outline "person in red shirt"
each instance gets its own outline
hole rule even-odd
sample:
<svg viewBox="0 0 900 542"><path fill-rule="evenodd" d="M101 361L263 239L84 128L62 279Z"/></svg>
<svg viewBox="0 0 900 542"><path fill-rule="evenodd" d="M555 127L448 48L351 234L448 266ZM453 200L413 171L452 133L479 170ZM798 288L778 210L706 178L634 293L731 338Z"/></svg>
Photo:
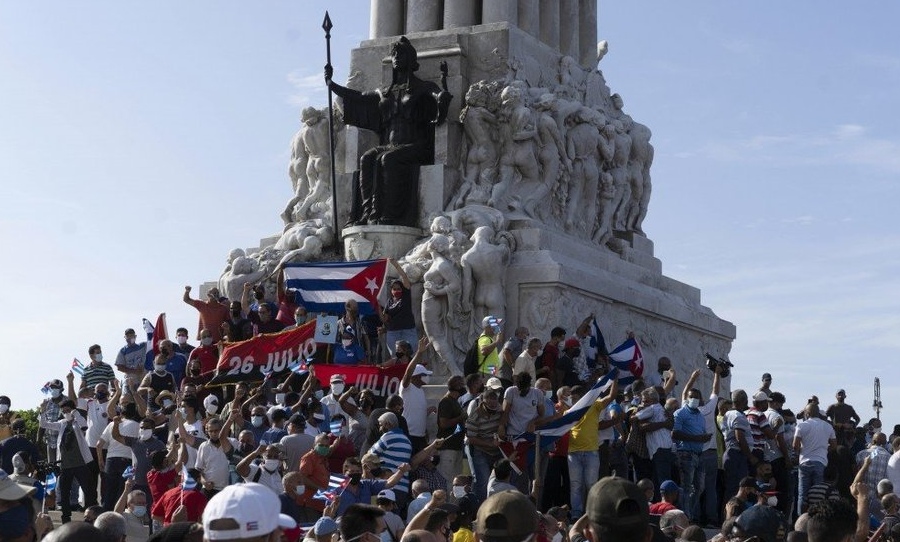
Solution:
<svg viewBox="0 0 900 542"><path fill-rule="evenodd" d="M191 290L191 286L185 286L185 290L183 296L183 301L198 310L199 314L199 322L197 339L202 339L200 334L203 329L209 330L214 343L218 342L222 337L222 324L230 318L229 306L224 304L219 301L219 290L215 287L210 289L207 293L207 300L203 301L191 299L190 294Z"/></svg>
<svg viewBox="0 0 900 542"><path fill-rule="evenodd" d="M188 477L179 485L165 492L159 500L154 502L152 510L152 516L154 520L161 521L164 525L168 525L174 521L181 521L200 522L208 500L201 490L200 482L201 472L195 469L188 469Z"/></svg>
<svg viewBox="0 0 900 542"><path fill-rule="evenodd" d="M662 515L671 510L675 510L679 509L676 505L681 489L673 480L665 480L660 486L661 501L650 505L649 510L651 515Z"/></svg>
<svg viewBox="0 0 900 542"><path fill-rule="evenodd" d="M200 334L200 345L192 350L188 359L189 363L195 360L200 363L201 375L211 377L216 367L219 356L218 346L214 343L211 332L206 329L201 329Z"/></svg>
<svg viewBox="0 0 900 542"><path fill-rule="evenodd" d="M164 493L176 485L178 473L176 466L180 467L180 463L173 466L176 456L165 450L160 450L153 453L150 458L151 468L147 474L147 482L154 502L160 499Z"/></svg>
<svg viewBox="0 0 900 542"><path fill-rule="evenodd" d="M545 345L539 358L542 365L537 368L537 377L543 376L550 379L554 390L563 384L557 381L555 370L555 366L560 354L559 345L564 339L567 331L561 327L556 327L551 330L551 338Z"/></svg>
<svg viewBox="0 0 900 542"><path fill-rule="evenodd" d="M305 522L314 521L320 516L325 507L325 501L312 498L318 490L328 488L330 473L328 465L328 457L331 452L331 442L327 433L321 433L316 436L314 448L301 457L299 471L301 480L306 491L298 497L297 502L300 506L301 520Z"/></svg>

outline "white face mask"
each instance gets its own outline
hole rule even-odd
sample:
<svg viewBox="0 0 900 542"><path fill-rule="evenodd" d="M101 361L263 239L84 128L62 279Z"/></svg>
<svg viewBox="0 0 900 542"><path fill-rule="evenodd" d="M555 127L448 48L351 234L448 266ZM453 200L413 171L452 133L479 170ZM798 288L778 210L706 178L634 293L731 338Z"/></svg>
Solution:
<svg viewBox="0 0 900 542"><path fill-rule="evenodd" d="M552 390L545 390L544 393L545 398L549 401L552 397Z"/></svg>
<svg viewBox="0 0 900 542"><path fill-rule="evenodd" d="M135 506L132 511L132 515L139 518L143 517L146 513L147 509L146 510L146 506Z"/></svg>
<svg viewBox="0 0 900 542"><path fill-rule="evenodd" d="M281 461L277 459L266 459L264 464L267 470L272 471L276 470L281 466Z"/></svg>
<svg viewBox="0 0 900 542"><path fill-rule="evenodd" d="M285 393L277 393L275 396L275 402L278 404L283 405L286 395Z"/></svg>
<svg viewBox="0 0 900 542"><path fill-rule="evenodd" d="M103 357L102 353L98 354L94 354L92 357L93 361L98 362L102 362L103 358Z"/></svg>
<svg viewBox="0 0 900 542"><path fill-rule="evenodd" d="M567 406L571 406L572 404L572 398L570 397L565 397L563 400L563 404L565 404Z"/></svg>
<svg viewBox="0 0 900 542"><path fill-rule="evenodd" d="M208 346L212 344L212 338L210 337L205 337L201 339L201 344L204 346Z"/></svg>
<svg viewBox="0 0 900 542"><path fill-rule="evenodd" d="M697 409L699 406L700 402L699 398L690 398L687 400L687 404L688 408L693 409Z"/></svg>
<svg viewBox="0 0 900 542"><path fill-rule="evenodd" d="M5 414L9 409L9 405L4 404L0 404L0 414Z"/></svg>
<svg viewBox="0 0 900 542"><path fill-rule="evenodd" d="M67 413L62 414L64 418L67 422L71 422L74 418L74 414L71 412Z"/></svg>
<svg viewBox="0 0 900 542"><path fill-rule="evenodd" d="M54 398L58 398L61 394L61 390L57 389L51 389L51 397Z"/></svg>
<svg viewBox="0 0 900 542"><path fill-rule="evenodd" d="M218 405L214 403L211 403L206 409L207 413L211 415L213 415L217 412L218 408Z"/></svg>
<svg viewBox="0 0 900 542"><path fill-rule="evenodd" d="M188 337L179 335L176 339L178 344L181 345L183 345L187 343L187 338Z"/></svg>
<svg viewBox="0 0 900 542"><path fill-rule="evenodd" d="M304 494L306 490L305 485L301 485L303 484L296 486L296 488L295 490L298 495L300 495Z"/></svg>
<svg viewBox="0 0 900 542"><path fill-rule="evenodd" d="M331 390L334 395L338 395L342 393L343 393L345 387L344 383L340 383L336 382L331 384Z"/></svg>
<svg viewBox="0 0 900 542"><path fill-rule="evenodd" d="M778 501L777 496L772 495L774 496L769 496L767 499L767 505L771 507L775 507L777 505Z"/></svg>
<svg viewBox="0 0 900 542"><path fill-rule="evenodd" d="M162 404L164 408L168 408L172 406L173 404L173 402L172 401L168 399L164 399Z"/></svg>
<svg viewBox="0 0 900 542"><path fill-rule="evenodd" d="M152 430L150 429L140 429L139 434L139 438L142 442L143 441L149 440L152 436Z"/></svg>
<svg viewBox="0 0 900 542"><path fill-rule="evenodd" d="M155 370L154 368L155 373L161 375L165 373L166 371L166 365L155 365Z"/></svg>
<svg viewBox="0 0 900 542"><path fill-rule="evenodd" d="M345 347L350 347L352 344L352 339L342 339L342 345Z"/></svg>
<svg viewBox="0 0 900 542"><path fill-rule="evenodd" d="M430 376L428 375L426 375L422 374L424 375L420 375L421 380L423 384L428 384Z"/></svg>
<svg viewBox="0 0 900 542"><path fill-rule="evenodd" d="M251 418L251 422L254 427L261 427L263 424L263 417L261 416L252 416Z"/></svg>
<svg viewBox="0 0 900 542"><path fill-rule="evenodd" d="M452 493L455 498L459 499L466 495L466 491L464 486L458 486L454 485L452 489Z"/></svg>
<svg viewBox="0 0 900 542"><path fill-rule="evenodd" d="M324 397L324 393L323 390L316 390L314 393L314 397L318 400L320 400Z"/></svg>

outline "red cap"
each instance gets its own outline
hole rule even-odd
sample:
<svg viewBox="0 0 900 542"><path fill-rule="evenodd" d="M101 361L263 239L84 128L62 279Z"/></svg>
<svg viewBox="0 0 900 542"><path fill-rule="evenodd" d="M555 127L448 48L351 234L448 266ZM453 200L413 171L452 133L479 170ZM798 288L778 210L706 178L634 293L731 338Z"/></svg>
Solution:
<svg viewBox="0 0 900 542"><path fill-rule="evenodd" d="M576 338L572 337L566 340L564 344L564 349L575 348L580 348L581 346L580 342Z"/></svg>

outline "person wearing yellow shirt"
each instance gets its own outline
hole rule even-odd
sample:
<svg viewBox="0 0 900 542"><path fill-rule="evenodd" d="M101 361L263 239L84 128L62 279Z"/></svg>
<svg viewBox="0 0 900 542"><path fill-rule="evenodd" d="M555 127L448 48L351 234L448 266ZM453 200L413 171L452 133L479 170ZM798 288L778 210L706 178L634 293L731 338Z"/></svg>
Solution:
<svg viewBox="0 0 900 542"><path fill-rule="evenodd" d="M568 461L570 484L570 502L572 509L572 517L579 518L584 512L584 506L587 493L598 479L600 463L599 452L599 416L618 392L617 380L613 379L612 384L607 393L596 400L587 410L583 416L570 430ZM586 387L582 385L575 385L571 391L571 399L575 405L587 391Z"/></svg>
<svg viewBox="0 0 900 542"><path fill-rule="evenodd" d="M479 373L495 376L495 371L499 377L500 364L499 353L500 346L503 344L503 334L501 327L503 320L493 316L485 316L482 321L483 333L478 337L479 359Z"/></svg>

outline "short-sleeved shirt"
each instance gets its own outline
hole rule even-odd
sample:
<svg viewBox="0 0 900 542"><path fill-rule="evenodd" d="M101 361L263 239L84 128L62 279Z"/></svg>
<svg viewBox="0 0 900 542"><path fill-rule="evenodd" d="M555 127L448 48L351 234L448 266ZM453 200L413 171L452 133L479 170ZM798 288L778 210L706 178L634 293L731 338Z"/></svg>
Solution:
<svg viewBox="0 0 900 542"><path fill-rule="evenodd" d="M107 450L107 459L112 458L132 459L132 452L131 448L112 438L112 423L105 426L101 434L100 439L105 443ZM133 420L121 420L119 425L120 435L130 437L137 437L139 433L139 423Z"/></svg>
<svg viewBox="0 0 900 542"><path fill-rule="evenodd" d="M829 444L829 440L835 440L835 433L833 427L827 422L818 418L812 418L798 422L796 428L794 438L800 440L801 445L800 449L799 464L804 464L815 460L823 465L828 465L827 455Z"/></svg>
<svg viewBox="0 0 900 542"><path fill-rule="evenodd" d="M330 479L330 473L327 464L327 458L318 454L315 450L311 450L301 458L300 463L299 472L318 485L322 487L327 487ZM298 503L302 506L320 511L324 510L325 505L325 501L313 498L317 490L311 485L307 484L305 487L305 492L299 496Z"/></svg>
<svg viewBox="0 0 900 542"><path fill-rule="evenodd" d="M421 437L426 436L427 414L427 401L425 396L424 389L417 386L412 383L405 387L401 385L399 396L403 399L404 403L403 417L407 420L409 436Z"/></svg>
<svg viewBox="0 0 900 542"><path fill-rule="evenodd" d="M497 433L502 413L499 408L497 411L489 411L480 407L480 400L476 399L470 405L469 415L466 421L466 431L468 436L490 441ZM499 455L500 451L496 446L484 446L473 444L471 445L480 451L487 453L493 456Z"/></svg>
<svg viewBox="0 0 900 542"><path fill-rule="evenodd" d="M653 431L646 432L646 442L649 455L652 459L657 450L666 448L671 449L672 444L671 433L667 428L661 428ZM637 416L641 421L658 422L666 421L666 414L664 408L657 403L655 403L638 412Z"/></svg>
<svg viewBox="0 0 900 542"><path fill-rule="evenodd" d="M724 415L721 426L721 430L723 434L725 447L727 449L741 449L736 434L737 429L743 431L745 440L750 444L749 440L751 428L746 416L738 410L732 409Z"/></svg>
<svg viewBox="0 0 900 542"><path fill-rule="evenodd" d="M224 304L217 302L212 303L192 299L187 302L199 312L197 339L200 340L200 331L206 329L210 333L214 343L218 342L222 339L221 324L229 320L230 314L229 307Z"/></svg>
<svg viewBox="0 0 900 542"><path fill-rule="evenodd" d="M769 426L769 422L767 417L764 412L760 411L752 406L746 413L747 419L750 426L750 433L752 437L752 442L748 442L751 446L753 450L764 452L766 447L766 437L764 432Z"/></svg>
<svg viewBox="0 0 900 542"><path fill-rule="evenodd" d="M785 427L784 418L775 410L769 407L765 412L769 425L775 433L776 437L772 439L767 439L766 446L764 453L764 460L770 462L776 459L783 457L781 450L778 443L778 435L785 439L789 438L784 435Z"/></svg>
<svg viewBox="0 0 900 542"><path fill-rule="evenodd" d="M102 361L100 362L92 362L85 367L82 376L82 387L86 387L93 388L96 384L103 383L107 383L115 379L114 371L110 365Z"/></svg>
<svg viewBox="0 0 900 542"><path fill-rule="evenodd" d="M499 370L500 365L498 349L494 347L486 356L480 352L482 348L495 342L495 338L486 335L482 333L477 340L479 350L478 354L479 364L479 371L484 374L492 375Z"/></svg>
<svg viewBox="0 0 900 542"><path fill-rule="evenodd" d="M387 331L395 331L415 328L416 326L412 308L412 302L411 291L401 285L402 293L400 298L391 297L388 301L384 308L384 313L390 317L384 325Z"/></svg>
<svg viewBox="0 0 900 542"><path fill-rule="evenodd" d="M334 346L334 352L333 363L339 365L357 365L363 363L366 359L364 348L355 342L348 347L346 347L341 344Z"/></svg>
<svg viewBox="0 0 900 542"><path fill-rule="evenodd" d="M706 429L706 423L703 415L699 409L692 409L687 406L683 406L674 412L674 421L673 432L678 431L687 435L695 436L704 434ZM699 453L703 451L704 443L700 442L675 440L676 449L680 451Z"/></svg>
<svg viewBox="0 0 900 542"><path fill-rule="evenodd" d="M444 428L439 426L437 432L437 437L446 439L440 449L449 450L462 450L463 446L464 431L458 431L457 425ZM463 409L456 400L448 396L444 396L438 403L437 411L438 421L442 418L449 419L457 418L463 414Z"/></svg>
<svg viewBox="0 0 900 542"><path fill-rule="evenodd" d="M187 520L193 522L200 522L203 511L207 503L207 499L201 491L197 490L183 490L178 486L165 492L160 499L155 501L152 508L152 515L155 517L164 517L164 525L170 524L172 516L176 509L183 504L187 511Z"/></svg>
<svg viewBox="0 0 900 542"><path fill-rule="evenodd" d="M526 432L528 424L538 416L538 412L539 404L542 409L544 399L542 390L534 388L530 388L523 397L517 387L513 386L505 389L503 400L504 409L509 405L507 419L506 434L510 437L514 438Z"/></svg>
<svg viewBox="0 0 900 542"><path fill-rule="evenodd" d="M372 447L369 451L379 457L384 465L394 471L398 470L399 466L404 463L409 463L412 453L412 446L408 437L398 428L394 428L383 435ZM396 486L397 491L409 493L409 479L405 475Z"/></svg>
<svg viewBox="0 0 900 542"><path fill-rule="evenodd" d="M205 480L212 482L215 489L220 490L227 486L229 482L230 471L229 467L230 463L229 457L220 446L215 446L208 440L201 443L198 448L195 467L202 472ZM229 441L234 451L239 445L237 440L229 437Z"/></svg>
<svg viewBox="0 0 900 542"><path fill-rule="evenodd" d="M595 401L588 409L583 417L570 429L569 448L569 452L597 451L599 447L599 434L598 425L600 415L604 408L604 403L601 401Z"/></svg>
<svg viewBox="0 0 900 542"><path fill-rule="evenodd" d="M101 436L105 427L111 422L108 417L107 408L108 402L101 402L95 399L78 399L78 408L86 411L87 424L87 430L85 438L90 448L95 448L97 443Z"/></svg>
<svg viewBox="0 0 900 542"><path fill-rule="evenodd" d="M350 486L343 489L340 494L340 502L335 515L339 517L343 516L349 506L353 504L371 504L372 497L377 495L381 490L385 489L386 481L382 480L366 479L362 479L358 484L356 493L350 490Z"/></svg>
<svg viewBox="0 0 900 542"><path fill-rule="evenodd" d="M527 350L524 350L514 359L513 370L514 375L524 372L529 373L533 383L536 377L536 373L535 364L536 356L533 357L529 355Z"/></svg>
<svg viewBox="0 0 900 542"><path fill-rule="evenodd" d="M122 370L130 370L144 369L147 342L142 342L129 345L127 344L119 350L115 363L116 367Z"/></svg>
<svg viewBox="0 0 900 542"><path fill-rule="evenodd" d="M150 457L154 452L167 449L165 444L156 438L152 437L145 441L132 437L125 437L125 444L130 447L132 452L132 465L134 469L134 481L136 486L148 486L147 474L151 467Z"/></svg>

